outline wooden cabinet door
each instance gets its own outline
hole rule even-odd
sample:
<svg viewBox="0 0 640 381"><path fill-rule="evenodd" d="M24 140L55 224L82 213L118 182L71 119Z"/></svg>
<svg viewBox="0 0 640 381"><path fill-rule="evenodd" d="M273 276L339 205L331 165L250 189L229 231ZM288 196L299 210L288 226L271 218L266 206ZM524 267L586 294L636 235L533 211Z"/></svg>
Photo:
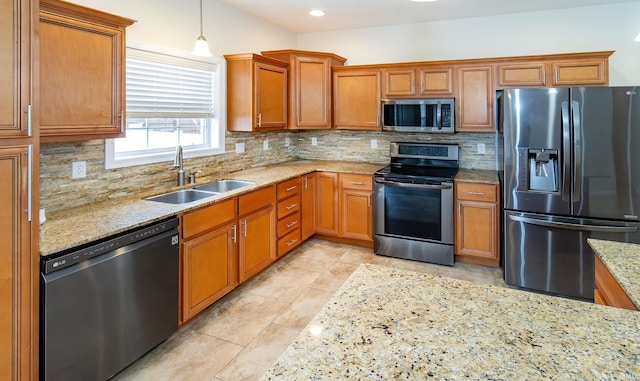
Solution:
<svg viewBox="0 0 640 381"><path fill-rule="evenodd" d="M432 96L433 95L438 95L453 96L453 71L452 67L427 67L418 69L420 89L420 95Z"/></svg>
<svg viewBox="0 0 640 381"><path fill-rule="evenodd" d="M602 58L598 59L577 59L562 61L557 61L553 62L553 86L571 86L580 85L603 86L608 85L608 58Z"/></svg>
<svg viewBox="0 0 640 381"><path fill-rule="evenodd" d="M125 104L124 86L125 78L125 27L133 23L133 21L58 0L41 0L40 5L40 127L41 141L73 141L112 138L124 136L125 124L124 116Z"/></svg>
<svg viewBox="0 0 640 381"><path fill-rule="evenodd" d="M497 64L497 74L498 76L497 87L516 87L537 86L542 87L546 86L546 64L543 62L529 62L525 63L517 63Z"/></svg>
<svg viewBox="0 0 640 381"><path fill-rule="evenodd" d="M240 218L239 230L238 234L239 238L239 281L243 282L259 272L268 266L275 260L276 256L275 237L276 239L275 222L275 211L272 205Z"/></svg>
<svg viewBox="0 0 640 381"><path fill-rule="evenodd" d="M0 181L0 259L4 265L0 269L0 343L0 367L2 371L0 378L4 380L34 380L38 378L36 367L38 350L37 322L38 310L38 283L37 222L35 229L28 218L29 198L29 186L28 171L30 146L6 146L0 141L0 177L4 180ZM37 221L37 216L33 221Z"/></svg>
<svg viewBox="0 0 640 381"><path fill-rule="evenodd" d="M497 259L497 207L495 203L487 203L474 201L458 200L457 204L456 237L456 253L462 255L478 257L490 259Z"/></svg>
<svg viewBox="0 0 640 381"><path fill-rule="evenodd" d="M343 189L341 193L341 199L342 211L341 216L342 220L341 227L341 236L345 238L352 238L361 240L372 241L372 218L371 195L371 191L366 191L347 189Z"/></svg>
<svg viewBox="0 0 640 381"><path fill-rule="evenodd" d="M264 128L285 128L287 125L287 68L274 66L259 62L255 62L255 95L256 113L255 117L257 129Z"/></svg>
<svg viewBox="0 0 640 381"><path fill-rule="evenodd" d="M315 173L303 175L302 180L301 205L301 236L302 242L316 233L317 199L316 182L317 178Z"/></svg>
<svg viewBox="0 0 640 381"><path fill-rule="evenodd" d="M496 129L493 124L493 107L495 95L492 73L494 68L489 65L485 66L462 66L457 68L458 93L457 97L458 109L458 124L455 131L462 132L492 132Z"/></svg>
<svg viewBox="0 0 640 381"><path fill-rule="evenodd" d="M293 68L293 85L294 89L293 94L295 105L290 111L289 128L301 128L305 129L322 128L331 128L331 59L327 58L310 57L302 56L295 56Z"/></svg>
<svg viewBox="0 0 640 381"><path fill-rule="evenodd" d="M317 233L329 235L338 235L339 231L338 218L339 214L338 193L338 173L321 172L316 174L317 178L317 210L318 214L317 219Z"/></svg>
<svg viewBox="0 0 640 381"><path fill-rule="evenodd" d="M186 321L200 312L233 289L238 283L236 244L237 231L236 225L232 223L209 232L194 239L186 241L183 245L182 267L183 271L182 304L182 322Z"/></svg>
<svg viewBox="0 0 640 381"><path fill-rule="evenodd" d="M334 86L333 90L334 96L334 126L337 128L352 129L368 129L375 130L380 128L380 70L359 70L346 70L334 71Z"/></svg>
<svg viewBox="0 0 640 381"><path fill-rule="evenodd" d="M417 95L415 85L416 81L414 69L382 69L382 76L383 83L382 90L382 97L413 96Z"/></svg>
<svg viewBox="0 0 640 381"><path fill-rule="evenodd" d="M1 0L0 5L0 59L0 117L0 138L19 137L26 137L29 133L29 127L28 112L31 101L31 73L32 63L30 54L31 48L32 10L30 1L12 0Z"/></svg>

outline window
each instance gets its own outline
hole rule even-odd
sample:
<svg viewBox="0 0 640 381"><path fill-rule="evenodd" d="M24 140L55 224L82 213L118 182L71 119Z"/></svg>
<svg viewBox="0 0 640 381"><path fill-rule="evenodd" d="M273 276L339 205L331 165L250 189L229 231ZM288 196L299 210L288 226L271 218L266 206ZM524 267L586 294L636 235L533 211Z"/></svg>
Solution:
<svg viewBox="0 0 640 381"><path fill-rule="evenodd" d="M126 71L126 137L108 140L106 144L105 165L106 169L174 160L176 145L182 145L185 158L210 155L224 152L224 125L221 121L220 108L220 74L221 62L203 61L182 53L170 52L164 48L161 52L129 46L127 50Z"/></svg>

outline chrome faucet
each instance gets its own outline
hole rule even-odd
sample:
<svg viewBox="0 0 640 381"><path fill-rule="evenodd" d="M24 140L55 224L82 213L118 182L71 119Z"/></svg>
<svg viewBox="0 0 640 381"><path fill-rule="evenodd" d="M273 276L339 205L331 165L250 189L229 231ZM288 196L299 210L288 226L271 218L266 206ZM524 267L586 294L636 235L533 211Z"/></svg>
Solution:
<svg viewBox="0 0 640 381"><path fill-rule="evenodd" d="M185 173L183 169L183 152L182 148L179 144L176 149L176 153L174 161L174 168L179 168L177 174L177 185L182 187L185 183Z"/></svg>

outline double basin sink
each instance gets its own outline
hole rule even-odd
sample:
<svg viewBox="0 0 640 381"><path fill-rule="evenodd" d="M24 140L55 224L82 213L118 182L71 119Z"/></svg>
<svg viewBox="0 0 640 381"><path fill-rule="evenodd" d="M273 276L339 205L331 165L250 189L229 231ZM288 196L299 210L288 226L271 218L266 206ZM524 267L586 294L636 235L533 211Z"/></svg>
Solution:
<svg viewBox="0 0 640 381"><path fill-rule="evenodd" d="M146 198L146 200L172 204L182 204L191 202L214 196L220 194L255 184L255 182L239 180L219 180L214 182L194 187L190 189L180 190L157 196Z"/></svg>

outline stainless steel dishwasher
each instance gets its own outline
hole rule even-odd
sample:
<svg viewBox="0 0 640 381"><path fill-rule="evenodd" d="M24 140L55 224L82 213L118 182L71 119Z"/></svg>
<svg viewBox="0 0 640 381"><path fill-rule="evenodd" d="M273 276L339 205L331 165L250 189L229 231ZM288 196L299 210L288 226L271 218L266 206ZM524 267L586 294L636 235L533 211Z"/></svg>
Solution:
<svg viewBox="0 0 640 381"><path fill-rule="evenodd" d="M45 381L64 380L106 380L113 376L174 333L178 327L178 263L179 259L178 218L173 218L124 233L87 246L43 258L41 262L41 353L40 378Z"/></svg>

